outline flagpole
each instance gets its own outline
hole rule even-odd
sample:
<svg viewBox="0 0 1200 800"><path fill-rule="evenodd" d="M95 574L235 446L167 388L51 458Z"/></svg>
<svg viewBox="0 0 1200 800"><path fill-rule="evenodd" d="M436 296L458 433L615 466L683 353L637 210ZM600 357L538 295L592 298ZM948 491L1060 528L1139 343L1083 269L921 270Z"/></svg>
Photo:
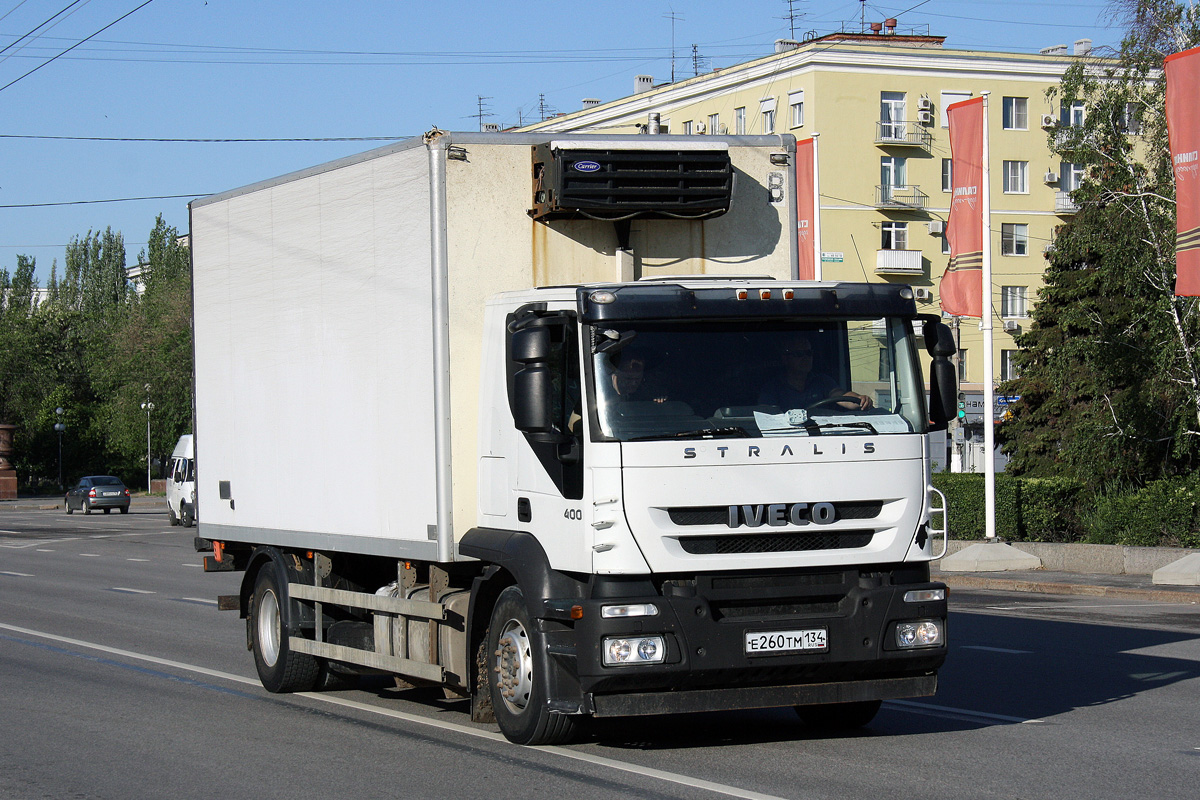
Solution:
<svg viewBox="0 0 1200 800"><path fill-rule="evenodd" d="M818 145L819 133L814 132L812 136L813 212L813 223L814 273L813 277L817 281L821 281L823 277L821 254L820 197L819 182L819 168Z"/></svg>
<svg viewBox="0 0 1200 800"><path fill-rule="evenodd" d="M982 168L982 195L983 237L981 329L983 333L983 359L985 491L985 525L986 541L996 541L995 514L995 462L994 377L993 354L994 347L991 300L992 296L990 193L990 159L988 115L989 91L983 91Z"/></svg>

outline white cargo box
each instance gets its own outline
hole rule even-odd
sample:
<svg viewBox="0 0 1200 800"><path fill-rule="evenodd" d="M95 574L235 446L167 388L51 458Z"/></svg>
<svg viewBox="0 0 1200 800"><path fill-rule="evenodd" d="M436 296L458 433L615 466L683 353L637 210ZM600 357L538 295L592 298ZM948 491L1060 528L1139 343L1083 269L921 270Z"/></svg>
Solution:
<svg viewBox="0 0 1200 800"><path fill-rule="evenodd" d="M476 524L480 358L484 301L495 293L550 285L599 283L664 274L768 275L790 279L796 271L794 174L792 137L573 136L561 144L547 134L434 134L191 203L196 389L197 497L203 538L446 561L455 559L455 541ZM729 212L701 220L633 219L623 235L612 221L582 218L532 220L532 152L548 143L573 147L727 149L735 178ZM621 234L629 251L617 252Z"/></svg>

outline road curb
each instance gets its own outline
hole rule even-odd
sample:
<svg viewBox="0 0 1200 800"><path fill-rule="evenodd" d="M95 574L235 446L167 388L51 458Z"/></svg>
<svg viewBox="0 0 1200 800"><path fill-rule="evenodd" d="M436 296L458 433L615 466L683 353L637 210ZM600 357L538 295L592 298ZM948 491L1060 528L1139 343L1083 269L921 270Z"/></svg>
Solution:
<svg viewBox="0 0 1200 800"><path fill-rule="evenodd" d="M1152 602L1194 604L1200 604L1200 592L1134 588L1016 579L995 578L972 575L955 575L943 573L936 577L951 588L976 589L1016 592L1142 600Z"/></svg>

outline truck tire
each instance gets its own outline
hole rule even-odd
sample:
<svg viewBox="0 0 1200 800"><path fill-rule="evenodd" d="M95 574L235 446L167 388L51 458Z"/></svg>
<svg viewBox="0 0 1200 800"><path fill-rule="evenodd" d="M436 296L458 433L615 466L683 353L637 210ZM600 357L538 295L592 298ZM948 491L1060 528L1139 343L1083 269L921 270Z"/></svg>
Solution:
<svg viewBox="0 0 1200 800"><path fill-rule="evenodd" d="M288 600L285 587L281 587L274 564L267 564L258 574L251 600L249 620L252 648L257 671L264 688L273 693L286 693L312 690L323 676L322 663L316 658L306 654L295 653L290 650L287 632L283 627L282 607Z"/></svg>
<svg viewBox="0 0 1200 800"><path fill-rule="evenodd" d="M570 716L550 713L543 687L542 672L550 667L544 648L536 646L529 637L533 630L521 589L512 585L501 593L493 610L488 632L488 687L496 720L505 737L516 744L529 745L559 744L568 741L574 733L575 721Z"/></svg>
<svg viewBox="0 0 1200 800"><path fill-rule="evenodd" d="M803 706L796 706L795 710L806 725L827 730L840 731L851 730L865 726L873 720L881 706L881 700Z"/></svg>

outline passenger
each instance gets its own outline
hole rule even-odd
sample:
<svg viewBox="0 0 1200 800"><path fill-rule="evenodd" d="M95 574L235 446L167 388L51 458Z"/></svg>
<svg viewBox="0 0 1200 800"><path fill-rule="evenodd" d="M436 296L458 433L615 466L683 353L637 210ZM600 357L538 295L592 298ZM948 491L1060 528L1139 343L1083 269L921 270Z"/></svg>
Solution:
<svg viewBox="0 0 1200 800"><path fill-rule="evenodd" d="M857 408L863 410L869 409L874 405L870 397L838 386L836 381L825 373L813 372L813 349L809 337L802 335L791 335L785 342L781 352L783 373L770 379L762 388L758 400L759 405L775 405L785 410L811 407L823 401L845 397L844 401L829 404L849 409Z"/></svg>

